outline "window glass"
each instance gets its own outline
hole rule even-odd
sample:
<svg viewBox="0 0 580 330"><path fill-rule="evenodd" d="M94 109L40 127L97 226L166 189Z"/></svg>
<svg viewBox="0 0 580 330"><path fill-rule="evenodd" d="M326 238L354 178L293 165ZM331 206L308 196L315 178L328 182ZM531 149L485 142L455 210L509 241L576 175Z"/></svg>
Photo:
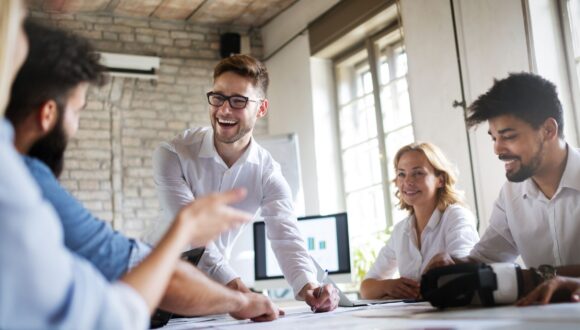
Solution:
<svg viewBox="0 0 580 330"><path fill-rule="evenodd" d="M398 200L395 196L396 188L392 183L395 173L392 162L398 149L414 140L411 111L409 100L407 78L407 58L398 30L374 39L364 44L369 46L353 52L348 56L343 57L335 66L337 81L339 131L341 146L341 154L346 205L349 216L349 225L355 268L371 266L366 257L373 259L384 244L393 225L407 216L407 212L403 212L396 207ZM381 100L378 110L376 100ZM371 65L373 60L377 65Z"/></svg>
<svg viewBox="0 0 580 330"><path fill-rule="evenodd" d="M579 82L580 80L580 0L568 0L568 10L570 25L571 34L573 47L574 59L576 67L576 72Z"/></svg>

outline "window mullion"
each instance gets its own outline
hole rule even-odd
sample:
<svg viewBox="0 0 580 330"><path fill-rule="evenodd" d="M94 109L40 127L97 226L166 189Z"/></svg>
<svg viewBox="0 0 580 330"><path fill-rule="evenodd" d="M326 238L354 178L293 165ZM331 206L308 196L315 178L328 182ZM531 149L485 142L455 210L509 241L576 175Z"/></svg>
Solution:
<svg viewBox="0 0 580 330"><path fill-rule="evenodd" d="M382 178L381 183L382 181L383 198L387 227L391 226L395 222L392 218L390 194L390 189L388 184L384 184L388 181L389 177L386 150L386 145L384 133L382 109L380 98L380 85L378 73L378 63L376 45L368 38L366 42L367 53L369 58L370 71L372 79L375 110L379 151L380 155L379 156Z"/></svg>
<svg viewBox="0 0 580 330"><path fill-rule="evenodd" d="M573 72L574 70L578 71L578 67L573 68L574 64L574 61L579 58L574 55L580 55L580 50L578 50L579 54L573 54L575 53L572 28L574 24L570 15L568 5L571 0L558 0L558 9L560 17L560 27L564 41L564 50L566 61L567 70L566 70L571 96L572 108L580 108L580 98L578 95L578 91L580 91L580 77L577 72ZM574 120L572 124L577 134L577 140L580 141L579 120L578 116L575 112L571 112Z"/></svg>

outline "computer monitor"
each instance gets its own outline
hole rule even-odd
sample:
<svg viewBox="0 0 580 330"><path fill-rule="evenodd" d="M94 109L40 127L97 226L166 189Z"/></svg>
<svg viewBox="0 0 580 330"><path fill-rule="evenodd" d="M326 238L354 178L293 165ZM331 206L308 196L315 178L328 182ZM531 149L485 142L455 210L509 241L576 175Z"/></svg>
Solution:
<svg viewBox="0 0 580 330"><path fill-rule="evenodd" d="M328 270L330 277L336 282L351 282L351 271L348 226L347 213L342 213L328 215L312 216L298 218L298 228L306 243L307 252L324 268ZM273 251L266 237L265 223L261 221L253 223L253 232L255 256L254 261L255 278L254 289L258 290L275 288L288 287L288 283L284 280L283 275Z"/></svg>

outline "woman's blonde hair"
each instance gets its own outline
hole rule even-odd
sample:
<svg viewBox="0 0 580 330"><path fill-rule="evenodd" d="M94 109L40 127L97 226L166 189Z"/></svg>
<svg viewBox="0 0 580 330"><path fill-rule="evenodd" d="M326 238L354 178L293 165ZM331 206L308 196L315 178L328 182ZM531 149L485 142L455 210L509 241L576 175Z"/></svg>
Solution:
<svg viewBox="0 0 580 330"><path fill-rule="evenodd" d="M17 44L17 38L21 22L21 17L24 6L21 0L1 0L0 3L0 116L3 116L9 98L11 85L14 78L12 74L13 58Z"/></svg>
<svg viewBox="0 0 580 330"><path fill-rule="evenodd" d="M394 167L396 172L397 170L399 161L404 154L408 152L414 151L422 153L426 158L435 171L435 175L443 177L443 186L437 189L437 203L436 207L442 212L449 206L456 203L464 205L463 197L463 193L455 188L455 183L457 182L457 178L455 166L449 162L442 151L436 145L426 142L415 142L400 148L394 158ZM399 200L398 206L403 210L408 210L412 215L414 211L412 206L404 202L400 195L400 191L394 193ZM396 184L396 178L392 181Z"/></svg>

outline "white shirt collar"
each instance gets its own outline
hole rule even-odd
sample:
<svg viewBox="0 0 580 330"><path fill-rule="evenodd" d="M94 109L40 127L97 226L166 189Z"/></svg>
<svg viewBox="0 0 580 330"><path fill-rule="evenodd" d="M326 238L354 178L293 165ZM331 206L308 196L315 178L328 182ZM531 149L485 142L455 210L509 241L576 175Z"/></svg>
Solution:
<svg viewBox="0 0 580 330"><path fill-rule="evenodd" d="M215 147L214 140L214 136L213 129L208 129L205 133L199 154L199 158L213 158L216 162L221 163L225 165L224 161L218 153ZM250 145L242 155L236 162L233 166L247 162L256 164L260 163L259 159L259 154L257 144L252 136L250 141Z"/></svg>
<svg viewBox="0 0 580 330"><path fill-rule="evenodd" d="M575 148L571 147L567 145L568 155L567 160L566 167L562 176L559 189L563 188L567 188L574 189L580 192L580 152Z"/></svg>
<svg viewBox="0 0 580 330"><path fill-rule="evenodd" d="M437 227L437 226L440 222L442 214L437 207L435 209L428 221L428 223L425 229L429 229L431 230ZM405 232L409 235L413 232L414 234L414 229L416 225L416 219L415 215L412 215L408 217L409 221L407 223L405 228Z"/></svg>
<svg viewBox="0 0 580 330"><path fill-rule="evenodd" d="M568 188L580 191L580 153L577 149L567 145L567 152L568 150L566 165L558 187L555 196L564 188ZM538 198L543 195L531 177L525 180L522 192L523 197L529 196L533 198Z"/></svg>

